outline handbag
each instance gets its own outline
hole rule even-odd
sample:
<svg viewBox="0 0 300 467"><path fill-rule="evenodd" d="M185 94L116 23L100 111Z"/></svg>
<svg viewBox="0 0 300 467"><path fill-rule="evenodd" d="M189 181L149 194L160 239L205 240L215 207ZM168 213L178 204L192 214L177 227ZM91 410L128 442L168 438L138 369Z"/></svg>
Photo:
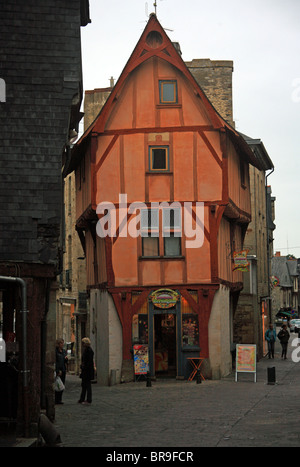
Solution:
<svg viewBox="0 0 300 467"><path fill-rule="evenodd" d="M54 384L54 389L56 392L60 392L64 390L65 388L65 387L60 377L61 376L56 376Z"/></svg>

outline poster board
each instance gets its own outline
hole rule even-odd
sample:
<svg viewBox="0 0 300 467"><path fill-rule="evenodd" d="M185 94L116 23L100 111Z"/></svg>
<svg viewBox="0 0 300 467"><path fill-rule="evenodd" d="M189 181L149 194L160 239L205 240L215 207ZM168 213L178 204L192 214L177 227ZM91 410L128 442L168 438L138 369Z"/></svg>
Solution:
<svg viewBox="0 0 300 467"><path fill-rule="evenodd" d="M236 344L236 368L235 381L238 382L238 373L254 373L254 382L256 382L256 345L252 344Z"/></svg>
<svg viewBox="0 0 300 467"><path fill-rule="evenodd" d="M135 375L146 375L149 371L149 358L148 345L136 344L133 346L134 362L134 367Z"/></svg>

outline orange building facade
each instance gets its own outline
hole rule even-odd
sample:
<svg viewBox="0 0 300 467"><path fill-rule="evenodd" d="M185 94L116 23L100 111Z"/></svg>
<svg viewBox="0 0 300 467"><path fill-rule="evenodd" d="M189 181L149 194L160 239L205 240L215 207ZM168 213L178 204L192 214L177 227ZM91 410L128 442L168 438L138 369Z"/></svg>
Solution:
<svg viewBox="0 0 300 467"><path fill-rule="evenodd" d="M242 272L234 270L233 253L242 249L244 236L251 217L249 182L249 164L257 165L253 154L243 139L215 110L187 68L180 55L162 28L155 15L151 15L143 34L100 113L75 146L69 165L69 173L75 169L76 181L77 230L87 259L87 284L90 295L91 336L97 360L98 379L101 384L109 384L112 373L120 381L133 379L135 345L143 345L149 359L149 370L153 377L161 375L187 379L191 371L190 358L203 357L202 372L204 377L217 378L231 372L232 319L239 292L242 287Z"/></svg>

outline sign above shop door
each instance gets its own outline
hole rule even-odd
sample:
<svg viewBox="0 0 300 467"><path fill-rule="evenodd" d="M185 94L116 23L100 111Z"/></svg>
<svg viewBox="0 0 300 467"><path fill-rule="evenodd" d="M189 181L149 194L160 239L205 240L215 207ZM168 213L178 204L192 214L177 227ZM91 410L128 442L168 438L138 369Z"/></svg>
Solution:
<svg viewBox="0 0 300 467"><path fill-rule="evenodd" d="M168 309L174 307L179 299L179 293L173 290L169 289L160 289L155 291L150 295L150 299L155 307L163 309Z"/></svg>

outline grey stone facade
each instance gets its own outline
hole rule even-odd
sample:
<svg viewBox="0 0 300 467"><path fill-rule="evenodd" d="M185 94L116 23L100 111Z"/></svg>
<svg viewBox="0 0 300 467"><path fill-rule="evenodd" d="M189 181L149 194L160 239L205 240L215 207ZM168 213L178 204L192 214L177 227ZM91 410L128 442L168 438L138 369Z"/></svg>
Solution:
<svg viewBox="0 0 300 467"><path fill-rule="evenodd" d="M1 135L0 156L0 260L35 262L57 265L61 215L62 193L62 180L61 173L64 149L68 143L70 129L76 129L79 121L79 110L82 94L80 27L88 22L88 18L79 12L87 13L87 2L79 0L71 1L39 0L7 0L0 2L1 32L0 55L0 77L5 83L5 101L0 103L0 131Z"/></svg>

